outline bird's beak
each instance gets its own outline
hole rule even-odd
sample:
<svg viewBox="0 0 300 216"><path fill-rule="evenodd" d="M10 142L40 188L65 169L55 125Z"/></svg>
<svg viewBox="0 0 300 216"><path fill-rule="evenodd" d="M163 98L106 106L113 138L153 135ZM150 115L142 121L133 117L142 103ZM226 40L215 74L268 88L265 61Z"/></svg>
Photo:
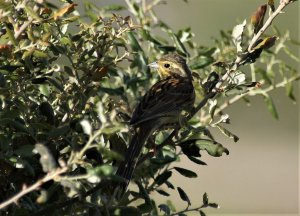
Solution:
<svg viewBox="0 0 300 216"><path fill-rule="evenodd" d="M157 62L153 62L147 65L149 66L149 67L154 69L158 69L159 67L159 66Z"/></svg>

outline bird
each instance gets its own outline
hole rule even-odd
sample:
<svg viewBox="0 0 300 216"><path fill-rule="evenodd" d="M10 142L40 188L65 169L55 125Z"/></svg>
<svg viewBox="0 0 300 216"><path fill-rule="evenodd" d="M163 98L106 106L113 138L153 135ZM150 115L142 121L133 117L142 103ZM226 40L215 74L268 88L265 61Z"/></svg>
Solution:
<svg viewBox="0 0 300 216"><path fill-rule="evenodd" d="M156 61L148 65L151 68L156 70L160 76L161 79L151 87L141 99L135 108L131 117L130 124L135 131L125 155L124 159L117 168L116 175L124 180L118 185L118 194L124 194L132 177L139 158L143 148L149 137L156 131L161 130L167 127L172 127L178 125L183 117L183 113L189 113L192 111L195 99L195 94L192 75L191 71L187 65L186 60L181 56L175 53L164 55Z"/></svg>

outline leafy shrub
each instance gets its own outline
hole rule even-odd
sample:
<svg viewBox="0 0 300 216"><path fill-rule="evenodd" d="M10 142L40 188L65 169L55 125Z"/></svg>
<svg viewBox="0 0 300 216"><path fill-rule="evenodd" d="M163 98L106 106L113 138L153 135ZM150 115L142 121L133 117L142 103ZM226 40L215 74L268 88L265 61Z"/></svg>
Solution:
<svg viewBox="0 0 300 216"><path fill-rule="evenodd" d="M196 208L190 208L191 202L183 189L184 185L177 187L178 194L187 204L187 209L176 213L171 203L157 204L150 195L154 191L164 196L169 196L168 191L162 190L160 186L165 185L171 190L175 190L172 180L172 175L175 171L188 178L197 178L197 173L184 168L171 166L173 162L184 156L196 164L207 165L201 159L201 151L205 151L210 155L216 157L229 154L229 150L216 140L210 133L211 126L217 128L228 137L238 141L238 137L225 128L230 123L228 114L220 115L223 109L235 101L242 99L248 103L248 97L261 94L265 99L268 108L274 117L279 117L269 92L278 87L286 87L287 95L294 101L293 82L299 79L299 73L276 55L282 49L293 59L298 59L290 51L286 44L289 37L287 32L278 39L279 33L274 31L275 36L263 36L255 38L264 24L267 5L261 6L251 18L253 27L245 22L235 27L233 31L221 31L221 36L212 47L201 46L194 41L191 29L187 28L175 32L165 23L155 16L154 8L160 1L152 1L145 7L141 7L139 1L126 1L128 8L116 5L99 8L88 2L84 2L85 12L82 16L76 11L77 5L71 1L67 4L58 6L46 1L20 0L22 1L0 1L0 17L1 21L0 46L0 181L2 208L14 201L18 201L18 206L10 205L2 212L7 215L102 214L139 215L143 213L174 215L182 215L189 211L198 211L204 216L203 208L209 207L218 208L217 204L209 202L207 194L203 194L203 204ZM134 183L138 186L138 190L130 189L121 200L114 200L107 186L114 180L118 180L114 172L123 156L132 133L128 123L134 106L138 100L159 78L157 74L151 73L146 64L169 52L176 52L186 57L189 65L194 73L194 84L197 96L195 112L200 111L199 115L190 116L188 126L181 128L177 135L175 131L164 131L156 133L145 148L134 176ZM273 1L269 1L272 12L271 17L293 1L282 1L276 9ZM134 17L123 17L117 14L118 10L128 10ZM249 67L252 74L243 73ZM162 37L160 32L166 32L168 36ZM12 197L20 191L20 197ZM142 205L135 202L142 200ZM156 152L151 151L155 145ZM257 61L261 64L251 64Z"/></svg>

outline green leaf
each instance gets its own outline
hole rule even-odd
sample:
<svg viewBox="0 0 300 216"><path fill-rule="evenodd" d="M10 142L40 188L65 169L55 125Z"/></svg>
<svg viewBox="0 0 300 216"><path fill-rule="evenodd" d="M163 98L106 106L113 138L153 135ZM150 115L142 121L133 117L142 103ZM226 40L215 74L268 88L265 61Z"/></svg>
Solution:
<svg viewBox="0 0 300 216"><path fill-rule="evenodd" d="M171 211L176 212L176 209L174 205L171 200L167 200L166 203L171 210Z"/></svg>
<svg viewBox="0 0 300 216"><path fill-rule="evenodd" d="M209 201L207 193L204 193L203 196L203 205L206 206L207 206Z"/></svg>
<svg viewBox="0 0 300 216"><path fill-rule="evenodd" d="M105 164L103 165L98 166L91 168L93 169L87 169L88 174L92 175L101 176L110 176L112 175L114 170L112 166L107 164Z"/></svg>
<svg viewBox="0 0 300 216"><path fill-rule="evenodd" d="M189 178L196 178L197 176L198 175L194 172L183 168L178 167L174 167L174 169L182 175Z"/></svg>
<svg viewBox="0 0 300 216"><path fill-rule="evenodd" d="M34 50L33 55L34 57L46 60L49 58L48 54L42 51L38 50Z"/></svg>
<svg viewBox="0 0 300 216"><path fill-rule="evenodd" d="M215 126L225 135L230 138L234 140L234 142L237 142L239 139L239 137L238 137L234 134L225 128L223 127L219 124Z"/></svg>
<svg viewBox="0 0 300 216"><path fill-rule="evenodd" d="M16 39L15 40L14 34L10 27L6 22L5 24L6 36L7 36L10 42L12 42L13 45L16 45L17 44Z"/></svg>
<svg viewBox="0 0 300 216"><path fill-rule="evenodd" d="M139 191L139 193L145 201L145 203L151 203L151 200L149 194L142 183L140 181L136 181L134 182L138 185Z"/></svg>
<svg viewBox="0 0 300 216"><path fill-rule="evenodd" d="M153 158L149 161L151 161L151 163L159 165L165 165L171 163L176 160L176 157L172 157L168 155L164 156L166 157L159 157Z"/></svg>
<svg viewBox="0 0 300 216"><path fill-rule="evenodd" d="M211 99L208 101L209 105L209 113L212 120L214 118L214 114L217 107L217 100L216 99L212 100Z"/></svg>
<svg viewBox="0 0 300 216"><path fill-rule="evenodd" d="M290 49L288 47L284 46L283 49L284 51L289 57L297 62L300 62L300 58L292 53Z"/></svg>
<svg viewBox="0 0 300 216"><path fill-rule="evenodd" d="M47 77L47 82L51 84L55 87L62 92L64 92L64 89L61 83L56 79L51 77Z"/></svg>
<svg viewBox="0 0 300 216"><path fill-rule="evenodd" d="M175 189L174 185L170 182L168 181L166 181L165 184L166 184L168 188Z"/></svg>
<svg viewBox="0 0 300 216"><path fill-rule="evenodd" d="M4 0L0 0L0 9L4 11L10 11L12 9L13 5L13 4L9 2Z"/></svg>
<svg viewBox="0 0 300 216"><path fill-rule="evenodd" d="M218 204L216 203L209 203L208 206L212 208L220 208Z"/></svg>
<svg viewBox="0 0 300 216"><path fill-rule="evenodd" d="M64 66L64 72L68 74L67 75L71 76L75 76L74 75L72 68L68 66Z"/></svg>
<svg viewBox="0 0 300 216"><path fill-rule="evenodd" d="M291 39L287 42L289 42L294 45L299 46L300 46L300 42L297 40Z"/></svg>
<svg viewBox="0 0 300 216"><path fill-rule="evenodd" d="M206 67L207 66L208 66L214 62L214 58L213 58L209 56L199 56L198 58L193 61L190 65L190 68L193 70L201 69Z"/></svg>
<svg viewBox="0 0 300 216"><path fill-rule="evenodd" d="M41 144L36 144L34 150L34 152L40 154L40 164L42 165L43 171L47 173L52 171L56 169L57 165L57 164L51 152L45 145Z"/></svg>
<svg viewBox="0 0 300 216"><path fill-rule="evenodd" d="M144 203L140 205L139 204L138 209L143 213L147 213L152 211L153 209L153 204L151 203L152 204L148 203Z"/></svg>
<svg viewBox="0 0 300 216"><path fill-rule="evenodd" d="M160 194L164 196L170 196L170 194L166 192L165 191L160 189L156 189L156 191Z"/></svg>
<svg viewBox="0 0 300 216"><path fill-rule="evenodd" d="M60 38L61 44L65 45L66 46L72 46L73 45L72 40L68 37L65 36Z"/></svg>
<svg viewBox="0 0 300 216"><path fill-rule="evenodd" d="M110 88L100 87L99 90L100 91L104 92L110 95L122 95L124 93L124 89L123 87L115 88Z"/></svg>
<svg viewBox="0 0 300 216"><path fill-rule="evenodd" d="M32 63L31 57L34 51L34 49L30 49L32 50L28 50L23 53L22 58L25 62L25 64L29 69L33 69L34 67Z"/></svg>
<svg viewBox="0 0 300 216"><path fill-rule="evenodd" d="M287 83L285 87L286 87L286 93L289 98L294 102L296 102L296 99L293 92L294 92L293 84L290 82L288 83Z"/></svg>
<svg viewBox="0 0 300 216"><path fill-rule="evenodd" d="M139 52L138 55L138 61L139 69L147 74L151 73L150 72L150 68L148 66L148 61L146 57L145 56L144 52Z"/></svg>
<svg viewBox="0 0 300 216"><path fill-rule="evenodd" d="M87 119L82 119L84 120L80 121L80 125L81 125L84 132L86 134L90 136L92 135L92 127L90 123Z"/></svg>
<svg viewBox="0 0 300 216"><path fill-rule="evenodd" d="M172 46L168 46L160 45L162 46L158 46L156 47L164 52L174 52L176 49L176 47Z"/></svg>
<svg viewBox="0 0 300 216"><path fill-rule="evenodd" d="M190 139L192 140L187 140L183 142L182 141L179 145L181 148L183 153L188 156L200 157L201 156L199 152L200 150L199 148L195 143L196 140L194 139Z"/></svg>
<svg viewBox="0 0 300 216"><path fill-rule="evenodd" d="M167 206L169 205L164 204L160 204L158 207L160 210L161 211L165 212L166 215L170 215L171 211L169 207Z"/></svg>
<svg viewBox="0 0 300 216"><path fill-rule="evenodd" d="M270 36L272 37L267 37L262 40L257 44L255 46L253 49L253 50L268 49L275 45L275 43L278 38L277 36Z"/></svg>
<svg viewBox="0 0 300 216"><path fill-rule="evenodd" d="M33 9L33 8L29 6L25 6L25 10L29 16L33 17L31 18L38 20L36 21L41 21L42 20L38 15Z"/></svg>
<svg viewBox="0 0 300 216"><path fill-rule="evenodd" d="M177 189L181 199L184 201L186 201L188 204L189 207L191 204L190 200L186 193L185 194L184 190L179 187L177 187Z"/></svg>
<svg viewBox="0 0 300 216"><path fill-rule="evenodd" d="M149 31L145 29L141 29L141 35L144 40L147 41L153 42L155 46L160 46L162 45L160 41L154 37L151 33L153 32L151 31Z"/></svg>
<svg viewBox="0 0 300 216"><path fill-rule="evenodd" d="M266 103L267 107L269 111L272 115L274 118L278 120L279 118L279 116L276 108L274 103L272 99L269 95L265 94L264 95L264 100Z"/></svg>
<svg viewBox="0 0 300 216"><path fill-rule="evenodd" d="M176 34L172 33L171 35L176 47L177 47L178 50L180 54L184 56L189 57L190 55L187 51L184 45L180 40L178 36Z"/></svg>
<svg viewBox="0 0 300 216"><path fill-rule="evenodd" d="M37 77L39 78L35 78L31 80L32 84L42 84L46 82L47 81L47 77Z"/></svg>
<svg viewBox="0 0 300 216"><path fill-rule="evenodd" d="M206 163L192 156L187 156L191 161L197 164L202 165L208 165Z"/></svg>
<svg viewBox="0 0 300 216"><path fill-rule="evenodd" d="M13 119L19 116L20 114L20 110L14 109L10 110L1 110L0 115L0 121L2 121L4 119Z"/></svg>
<svg viewBox="0 0 300 216"><path fill-rule="evenodd" d="M42 115L44 115L47 119L47 121L48 123L53 125L55 122L55 117L53 109L51 105L47 102L42 102L39 106L39 110L41 111Z"/></svg>
<svg viewBox="0 0 300 216"><path fill-rule="evenodd" d="M31 135L32 135L31 130L28 130L31 128L28 128L22 123L16 120L9 120L9 123L11 127L21 132L27 133Z"/></svg>
<svg viewBox="0 0 300 216"><path fill-rule="evenodd" d="M205 139L200 139L202 140L197 140L197 142L196 143L201 150L206 150L208 154L215 157L219 157L223 155L223 153L227 154L228 156L229 152L228 149L224 148L221 144L211 140Z"/></svg>
<svg viewBox="0 0 300 216"><path fill-rule="evenodd" d="M206 214L201 210L199 211L200 215L201 216L206 216Z"/></svg>
<svg viewBox="0 0 300 216"><path fill-rule="evenodd" d="M134 207L123 207L123 208L115 210L115 212L111 215L126 216L141 216L141 214L140 210Z"/></svg>
<svg viewBox="0 0 300 216"><path fill-rule="evenodd" d="M51 85L45 84L40 83L41 85L40 84L38 88L41 94L47 97L50 97L48 96L52 93L51 90L52 90L50 86ZM38 82L38 80L34 80L32 80L32 84L37 84L39 83L35 83ZM43 80L41 79L39 79L39 81L41 81ZM49 121L50 121L50 119L46 119ZM45 80L46 82L46 79Z"/></svg>
<svg viewBox="0 0 300 216"><path fill-rule="evenodd" d="M134 35L134 33L133 32L129 32L127 33L129 44L131 47L133 51L138 52L143 52L143 50L138 41Z"/></svg>
<svg viewBox="0 0 300 216"><path fill-rule="evenodd" d="M60 136L62 136L66 134L70 131L70 129L69 125L63 125L65 126L61 126L52 130L48 133L48 137L51 138L56 138Z"/></svg>
<svg viewBox="0 0 300 216"><path fill-rule="evenodd" d="M34 145L22 145L22 146L14 151L15 154L22 157L32 157L33 155L33 153Z"/></svg>
<svg viewBox="0 0 300 216"><path fill-rule="evenodd" d="M155 183L159 186L167 181L172 175L172 171L166 171L156 177L155 179Z"/></svg>
<svg viewBox="0 0 300 216"><path fill-rule="evenodd" d="M21 65L3 65L1 66L0 67L0 71L2 71L2 70L6 72L12 73L13 72L19 68L23 66Z"/></svg>
<svg viewBox="0 0 300 216"><path fill-rule="evenodd" d="M212 57L212 56L217 50L217 48L215 47L200 47L198 50L198 56L203 56Z"/></svg>

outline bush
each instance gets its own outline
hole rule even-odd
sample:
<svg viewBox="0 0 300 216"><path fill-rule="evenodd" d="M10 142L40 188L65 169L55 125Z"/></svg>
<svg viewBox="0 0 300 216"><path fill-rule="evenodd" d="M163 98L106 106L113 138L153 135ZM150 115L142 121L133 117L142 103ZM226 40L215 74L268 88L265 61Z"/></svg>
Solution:
<svg viewBox="0 0 300 216"><path fill-rule="evenodd" d="M0 161L1 207L5 215L71 215L75 214L98 215L133 215L148 214L183 215L189 211L197 211L204 215L203 209L207 207L217 208L218 205L209 201L207 194L203 194L203 203L196 208L190 208L191 202L183 189L172 184L172 175L175 171L188 178L197 178L197 173L181 167L174 167L172 163L181 157L185 156L196 164L205 165L201 158L200 151L205 151L214 158L229 154L229 150L216 140L210 133L211 126L217 128L225 135L237 142L239 138L227 129L226 125L230 123L228 115L222 114L222 110L233 102L242 99L248 103L248 96L263 95L270 113L277 119L278 114L269 92L278 87L285 87L288 96L294 101L293 84L299 77L299 73L276 55L282 49L293 59L297 58L289 50L285 42L290 39L288 33L278 38L278 33L274 31L274 36L261 35L279 12L293 1L283 1L275 8L273 1L269 1L271 16L264 22L267 5L260 6L251 18L252 25L248 25L244 22L238 25L231 31L221 31L221 35L212 47L199 46L194 40L192 30L187 28L175 32L165 23L155 16L154 9L159 1L150 2L146 7L142 7L140 1L126 1L128 8L117 5L110 5L100 8L88 2L84 2L85 12L82 16L76 11L77 5L70 0L68 4L57 6L44 0L34 1L29 0L7 1L1 0L0 5L0 17L1 21L0 46ZM159 78L157 74L151 73L147 65L157 57L170 52L176 52L187 58L189 66L193 70L194 82L197 97L194 114L200 111L201 115L191 115L187 126L181 128L179 132L169 130L158 132L148 144L140 160L133 179L139 190L130 189L121 200L115 200L108 187L113 181L119 181L114 173L123 156L133 132L128 125L133 108L138 100ZM150 194L155 191L164 196L169 196L168 191L162 190L160 185L166 185L171 191L176 188L181 199L187 203L187 209L177 212L171 203L157 204ZM130 11L132 16L123 17L117 13L121 10ZM248 67L251 71L251 75L244 73ZM162 37L160 32L166 32L168 36ZM281 73L276 73L277 65ZM154 144L156 151L152 151ZM18 202L17 206L12 202Z"/></svg>

